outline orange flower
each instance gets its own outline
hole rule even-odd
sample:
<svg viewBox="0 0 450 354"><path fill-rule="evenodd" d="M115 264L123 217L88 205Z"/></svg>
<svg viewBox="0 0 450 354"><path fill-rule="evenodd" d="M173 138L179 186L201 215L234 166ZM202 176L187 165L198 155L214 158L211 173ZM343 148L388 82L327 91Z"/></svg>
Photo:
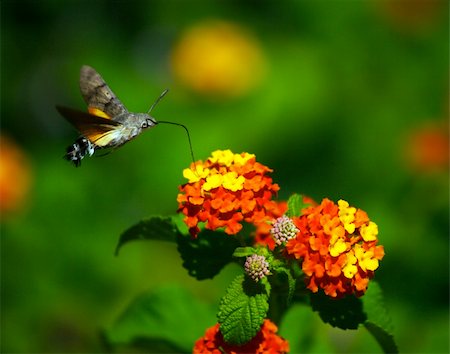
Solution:
<svg viewBox="0 0 450 354"><path fill-rule="evenodd" d="M219 323L211 327L205 332L205 336L196 341L193 350L193 354L220 354L224 353L231 354L246 354L250 353L261 354L270 354L289 353L289 345L287 341L278 335L276 333L278 329L276 325L266 318L258 334L249 342L243 346L230 345L225 342L222 335L219 330Z"/></svg>
<svg viewBox="0 0 450 354"><path fill-rule="evenodd" d="M270 199L279 189L278 185L272 183L272 179L266 174L273 171L265 166L255 161L255 155L246 153L235 154L228 150L214 152L204 163L200 161L191 165L191 168L184 170L183 175L190 182L180 187L180 193L177 199L179 206L178 211L185 215L184 221L189 228L191 234L195 237L200 230L199 223L205 223L205 227L212 230L223 228L228 235L238 234L242 227L241 221L248 222L258 226L270 220L279 213L279 205Z"/></svg>
<svg viewBox="0 0 450 354"><path fill-rule="evenodd" d="M377 246L378 226L370 220L365 212L350 206L346 201L340 200L337 204L325 198L320 205L306 208L301 216L293 218L294 223L300 231L297 236L286 243L286 249L289 254L302 261L302 269L306 276L307 287L313 292L317 292L319 287L323 289L328 296L335 297L340 297L346 294L354 293L358 296L363 295L367 288L368 282L374 275L374 271L378 268L379 262L384 256L384 246Z"/></svg>

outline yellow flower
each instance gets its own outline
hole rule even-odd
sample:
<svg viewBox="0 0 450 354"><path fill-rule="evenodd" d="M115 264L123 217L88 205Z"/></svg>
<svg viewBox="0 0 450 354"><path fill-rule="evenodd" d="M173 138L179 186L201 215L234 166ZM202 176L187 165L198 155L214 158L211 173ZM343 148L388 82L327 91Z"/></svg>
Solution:
<svg viewBox="0 0 450 354"><path fill-rule="evenodd" d="M224 188L232 191L235 192L242 189L245 181L245 178L242 176L236 177L238 176L236 172L229 172L223 176L223 181L222 185Z"/></svg>
<svg viewBox="0 0 450 354"><path fill-rule="evenodd" d="M357 272L357 267L356 265L357 259L354 254L352 249L352 251L348 252L346 256L347 256L347 261L345 265L342 270L345 277L349 279L352 279Z"/></svg>
<svg viewBox="0 0 450 354"><path fill-rule="evenodd" d="M362 225L360 231L363 240L367 242L376 240L377 239L378 231L378 227L375 222L370 221L368 225Z"/></svg>
<svg viewBox="0 0 450 354"><path fill-rule="evenodd" d="M233 162L234 158L234 154L230 151L232 150L226 149L228 150L217 150L213 152L211 157L208 159L211 163L215 164L215 163L227 166L230 166Z"/></svg>
<svg viewBox="0 0 450 354"><path fill-rule="evenodd" d="M355 245L355 255L358 260L358 263L362 270L366 272L367 270L372 271L376 270L377 269L379 265L379 261L373 256L375 256L373 251L371 250L364 250L364 248L359 245Z"/></svg>
<svg viewBox="0 0 450 354"><path fill-rule="evenodd" d="M222 185L223 180L223 176L220 174L216 174L206 177L206 182L203 184L202 189L204 191L208 191L215 188L220 187L218 186Z"/></svg>
<svg viewBox="0 0 450 354"><path fill-rule="evenodd" d="M236 164L245 165L250 159L255 158L255 154L243 153L241 154L235 154L234 157L234 161Z"/></svg>
<svg viewBox="0 0 450 354"><path fill-rule="evenodd" d="M336 234L334 234L330 240L329 250L331 256L336 257L338 256L347 250L347 243L341 238Z"/></svg>
<svg viewBox="0 0 450 354"><path fill-rule="evenodd" d="M354 225L355 218L356 208L352 207L349 207L349 203L343 200L339 200L338 202L339 210L339 217L341 221L344 225L345 230L350 234L352 234L355 230L355 223Z"/></svg>
<svg viewBox="0 0 450 354"><path fill-rule="evenodd" d="M203 178L205 178L210 172L208 168L204 168L203 165L199 164L195 166L195 171L190 168L187 168L183 170L183 174L184 178L188 179L189 183L193 183L197 182Z"/></svg>

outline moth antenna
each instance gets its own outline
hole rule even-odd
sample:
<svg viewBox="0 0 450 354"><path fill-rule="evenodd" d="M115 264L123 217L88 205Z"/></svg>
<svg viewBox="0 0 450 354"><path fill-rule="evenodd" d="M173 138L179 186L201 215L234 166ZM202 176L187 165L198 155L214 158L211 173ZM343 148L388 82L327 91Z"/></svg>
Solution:
<svg viewBox="0 0 450 354"><path fill-rule="evenodd" d="M147 114L151 114L150 113L154 107L158 104L161 99L168 93L169 89L165 89L152 105L148 111Z"/></svg>
<svg viewBox="0 0 450 354"><path fill-rule="evenodd" d="M197 173L195 159L192 146L191 140L190 136L189 131L185 125L178 123L168 121L164 121L158 120L157 122L159 125L159 123L175 125L179 126L185 129L187 135L190 148L190 152L193 164L194 164L195 169L194 171L197 176L198 176Z"/></svg>

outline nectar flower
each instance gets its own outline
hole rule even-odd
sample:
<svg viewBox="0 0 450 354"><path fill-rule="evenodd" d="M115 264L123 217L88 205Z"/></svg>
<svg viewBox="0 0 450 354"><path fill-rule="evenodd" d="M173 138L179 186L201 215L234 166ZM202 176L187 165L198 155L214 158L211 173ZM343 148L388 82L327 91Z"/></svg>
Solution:
<svg viewBox="0 0 450 354"><path fill-rule="evenodd" d="M193 354L219 354L223 353L232 354L246 354L250 353L261 354L283 354L289 352L289 345L287 341L278 335L276 333L278 329L274 323L267 319L266 319L257 335L249 342L241 346L227 344L224 340L219 328L219 323L206 330L205 335L196 341L193 350Z"/></svg>
<svg viewBox="0 0 450 354"><path fill-rule="evenodd" d="M322 288L326 294L332 297L340 297L346 294L355 294L359 296L363 295L367 288L369 280L374 276L374 272L379 266L379 262L384 256L384 246L377 245L378 226L370 220L364 211L351 207L346 201L340 200L337 204L325 198L320 205L306 208L301 216L293 218L295 224L299 229L297 236L286 243L286 252L302 262L302 269L306 276L307 287L313 292L317 292L318 288Z"/></svg>
<svg viewBox="0 0 450 354"><path fill-rule="evenodd" d="M244 265L245 271L248 275L252 279L257 282L263 278L270 273L269 268L269 264L266 260L265 256L253 254L253 255L247 257Z"/></svg>
<svg viewBox="0 0 450 354"><path fill-rule="evenodd" d="M236 234L241 230L243 221L254 224L261 233L259 226L280 215L281 209L277 203L271 199L279 189L278 185L273 183L268 174L273 170L255 161L255 155L246 153L235 154L229 150L216 150L205 162L199 161L183 171L183 176L188 179L188 183L180 186L180 193L177 199L179 206L178 211L185 215L184 221L189 228L191 234L195 237L200 230L199 224L204 222L207 229L215 230L222 227L226 233L231 235Z"/></svg>
<svg viewBox="0 0 450 354"><path fill-rule="evenodd" d="M285 215L283 215L275 220L272 227L271 231L270 231L276 243L280 245L290 239L295 237L299 230L291 219Z"/></svg>

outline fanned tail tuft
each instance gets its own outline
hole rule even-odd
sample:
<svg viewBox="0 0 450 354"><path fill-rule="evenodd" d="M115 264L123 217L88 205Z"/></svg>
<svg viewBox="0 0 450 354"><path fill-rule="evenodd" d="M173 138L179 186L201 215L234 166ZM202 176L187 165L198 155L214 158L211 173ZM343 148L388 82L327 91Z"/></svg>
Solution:
<svg viewBox="0 0 450 354"><path fill-rule="evenodd" d="M81 160L87 155L92 156L95 151L95 145L90 142L89 140L84 137L81 137L76 140L74 144L70 145L67 149L66 155L64 157L67 161L72 161L77 168L81 165Z"/></svg>

